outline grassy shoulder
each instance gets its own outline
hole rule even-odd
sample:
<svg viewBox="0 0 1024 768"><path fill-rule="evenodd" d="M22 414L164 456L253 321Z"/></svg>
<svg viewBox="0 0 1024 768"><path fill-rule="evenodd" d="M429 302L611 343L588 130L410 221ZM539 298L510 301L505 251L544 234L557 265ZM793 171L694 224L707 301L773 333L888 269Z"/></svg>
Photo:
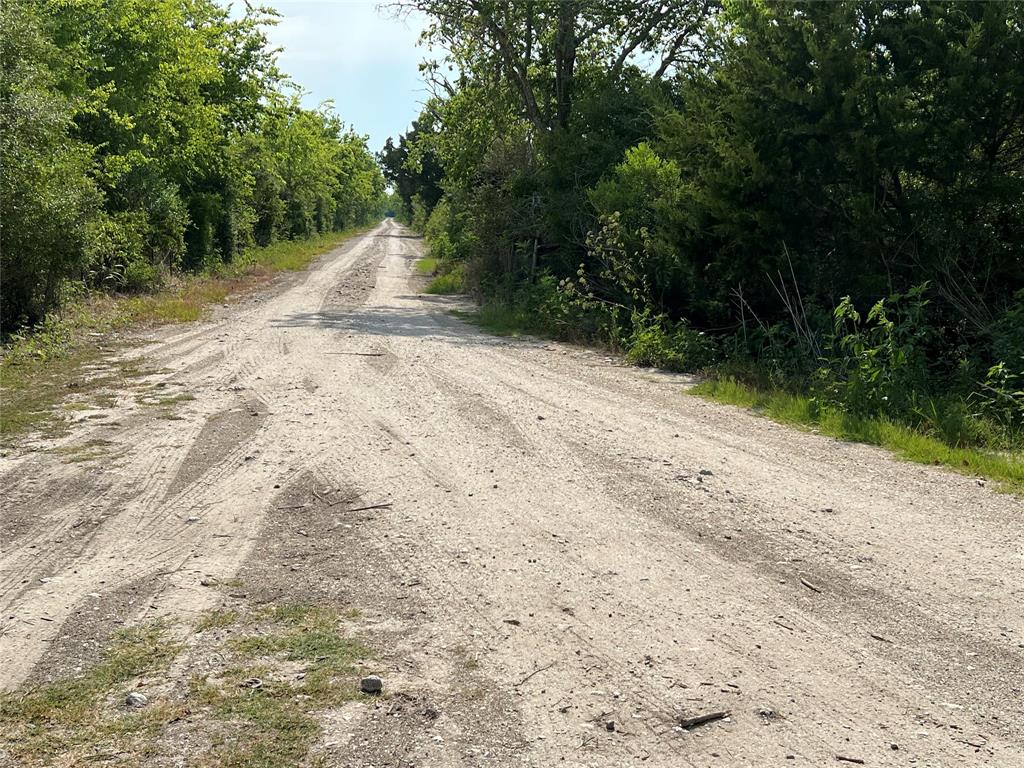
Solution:
<svg viewBox="0 0 1024 768"><path fill-rule="evenodd" d="M20 766L89 765L100 759L106 764L130 766L183 754L190 763L219 768L254 766L285 768L306 763L321 729L320 712L361 697L358 687L360 661L371 658L371 651L344 632L344 626L358 613L321 605L279 603L257 608L211 612L200 617L195 627L185 628L158 623L123 631L114 636L100 661L76 676L0 695L0 754L7 754Z"/></svg>
<svg viewBox="0 0 1024 768"><path fill-rule="evenodd" d="M436 295L452 295L465 293L466 283L464 269L462 264L457 264L431 256L423 256L415 262L415 271L421 276L431 278L425 289L426 293Z"/></svg>
<svg viewBox="0 0 1024 768"><path fill-rule="evenodd" d="M883 418L862 418L833 409L817 407L810 397L778 390L762 390L730 378L706 380L691 389L690 393L713 401L747 408L781 423L804 428L812 428L820 433L839 439L881 446L901 458L923 464L944 466L969 475L979 475L999 482L1002 489L1024 495L1024 454L997 453L971 447L954 446L911 427Z"/></svg>
<svg viewBox="0 0 1024 768"><path fill-rule="evenodd" d="M415 266L416 271L419 275L431 277L437 274L439 261L438 259L427 256L421 258L416 261Z"/></svg>
<svg viewBox="0 0 1024 768"><path fill-rule="evenodd" d="M550 327L538 318L537 314L521 306L495 302L489 302L469 311L453 310L452 314L495 335L511 337L530 335L550 338L554 336Z"/></svg>
<svg viewBox="0 0 1024 768"><path fill-rule="evenodd" d="M748 408L781 423L818 432L838 439L880 446L902 459L929 465L943 466L962 473L984 477L997 482L1002 490L1024 495L1024 451L993 451L944 440L921 429L884 418L861 418L836 409L818 408L810 397L778 389L761 389L728 377L710 379L689 390L691 394L722 403ZM500 302L489 302L471 311L455 311L457 316L499 336L531 335L549 338L574 338L571 334L554 327L539 313L526 306ZM649 339L642 335L636 338L634 346L623 351L627 360L636 364L657 367L665 357L648 354Z"/></svg>
<svg viewBox="0 0 1024 768"><path fill-rule="evenodd" d="M69 301L60 313L53 313L40 327L12 336L0 353L0 440L6 443L9 439L39 430L45 435L60 434L62 423L59 405L70 395L98 398L103 390L141 373L139 366L114 362L113 332L174 323L192 322L201 318L209 307L267 284L278 273L305 269L316 256L335 248L363 230L350 230L298 241L284 241L249 251L233 263L220 266L206 274L176 276L154 293L138 295L114 295L98 292L80 294Z"/></svg>

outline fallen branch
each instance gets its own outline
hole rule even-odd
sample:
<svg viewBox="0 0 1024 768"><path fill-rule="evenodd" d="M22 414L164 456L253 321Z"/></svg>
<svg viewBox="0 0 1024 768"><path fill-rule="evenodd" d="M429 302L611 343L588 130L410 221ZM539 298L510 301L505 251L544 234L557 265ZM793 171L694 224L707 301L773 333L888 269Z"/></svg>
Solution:
<svg viewBox="0 0 1024 768"><path fill-rule="evenodd" d="M519 687L536 675L543 671L550 668L555 665L556 661L552 661L552 662L544 666L538 668L533 671L517 683L515 687Z"/></svg>
<svg viewBox="0 0 1024 768"><path fill-rule="evenodd" d="M389 508L393 506L393 503L389 502L387 503L381 503L345 510L347 512L352 512L379 509Z"/></svg>
<svg viewBox="0 0 1024 768"><path fill-rule="evenodd" d="M680 718L678 722L681 727L685 729L690 729L694 727L726 718L730 715L730 711L717 711L686 718Z"/></svg>
<svg viewBox="0 0 1024 768"><path fill-rule="evenodd" d="M856 764L866 764L864 759L837 754L835 757L836 761L845 762Z"/></svg>
<svg viewBox="0 0 1024 768"><path fill-rule="evenodd" d="M817 593L822 592L821 588L815 585L804 578L800 578L801 584L807 588Z"/></svg>

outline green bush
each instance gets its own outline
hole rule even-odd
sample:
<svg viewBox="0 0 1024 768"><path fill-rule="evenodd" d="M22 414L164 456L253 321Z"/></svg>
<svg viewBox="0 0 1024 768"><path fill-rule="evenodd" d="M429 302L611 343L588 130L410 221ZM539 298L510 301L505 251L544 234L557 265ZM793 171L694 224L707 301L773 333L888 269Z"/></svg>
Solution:
<svg viewBox="0 0 1024 768"><path fill-rule="evenodd" d="M58 302L67 279L80 279L87 262L84 246L84 228L97 214L102 198L90 175L94 149L72 137L78 103L56 87L62 76L59 52L45 34L39 3L11 0L0 5L0 153L0 328L6 333L24 325L37 325Z"/></svg>
<svg viewBox="0 0 1024 768"><path fill-rule="evenodd" d="M652 323L638 317L634 321L634 329L626 344L626 356L628 361L635 365L655 367L678 372L695 372L705 369L719 358L719 351L713 337L691 328L683 321L672 327L662 318L658 318Z"/></svg>
<svg viewBox="0 0 1024 768"><path fill-rule="evenodd" d="M454 265L435 277L426 288L427 293L439 295L450 294L460 294L465 292L466 284L464 269L461 265Z"/></svg>
<svg viewBox="0 0 1024 768"><path fill-rule="evenodd" d="M928 302L924 297L926 284L911 289L906 295L897 294L875 303L864 319L847 296L835 308L833 334L824 363L814 376L814 392L821 401L860 416L895 415L912 412L928 393L929 377L926 350L931 328L926 321L925 312Z"/></svg>

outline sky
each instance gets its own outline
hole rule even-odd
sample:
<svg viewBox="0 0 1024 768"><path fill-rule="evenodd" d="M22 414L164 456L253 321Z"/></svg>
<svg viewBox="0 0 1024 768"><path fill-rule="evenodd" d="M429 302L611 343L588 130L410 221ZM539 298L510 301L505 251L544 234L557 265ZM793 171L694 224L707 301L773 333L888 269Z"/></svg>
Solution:
<svg viewBox="0 0 1024 768"><path fill-rule="evenodd" d="M278 25L267 30L271 42L284 48L279 58L279 67L308 92L303 105L312 107L326 100L333 100L337 114L360 134L369 135L369 149L379 151L388 137L398 138L418 114L427 94L417 67L429 52L416 44L423 24L422 18L406 22L393 18L387 10L377 11L378 0L270 0L266 3L282 14Z"/></svg>

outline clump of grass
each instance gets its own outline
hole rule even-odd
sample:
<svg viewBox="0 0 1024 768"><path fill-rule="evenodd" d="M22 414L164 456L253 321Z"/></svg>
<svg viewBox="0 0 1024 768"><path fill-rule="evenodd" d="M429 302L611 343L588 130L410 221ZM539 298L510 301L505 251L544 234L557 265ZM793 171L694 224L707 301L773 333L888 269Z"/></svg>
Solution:
<svg viewBox="0 0 1024 768"><path fill-rule="evenodd" d="M143 395L136 398L136 400L140 405L161 407L172 406L183 402L187 402L195 400L195 396L188 393L180 393L175 395L161 396Z"/></svg>
<svg viewBox="0 0 1024 768"><path fill-rule="evenodd" d="M346 613L332 607L283 602L256 611L222 610L207 613L196 622L196 632L221 629L228 637L198 638L204 658L211 656L227 662L220 672L192 676L185 691L178 687L165 696L150 695L150 704L139 710L125 709L122 698L137 678L162 673L186 646L168 641L166 625L155 624L119 633L100 662L79 676L26 691L0 695L0 752L20 766L80 765L100 758L106 764L133 766L160 755L161 737L172 722L199 732L190 742L210 746L196 763L211 768L289 768L303 764L320 731L319 712L358 697L356 661L371 655L368 649L339 631Z"/></svg>
<svg viewBox="0 0 1024 768"><path fill-rule="evenodd" d="M819 408L810 397L775 389L761 389L728 377L704 381L688 391L710 400L748 408L779 422L801 427L812 427L822 433L839 439L877 445L885 448L901 458L919 463L945 466L963 473L982 476L998 481L1004 490L1024 495L1024 456L1017 452L995 453L976 448L953 446L909 426L883 418L863 418L831 408Z"/></svg>
<svg viewBox="0 0 1024 768"><path fill-rule="evenodd" d="M499 302L489 302L471 311L454 310L453 315L474 324L495 335L515 337L523 335L535 335L544 336L549 335L547 327L538 319L535 313L530 312L518 305Z"/></svg>
<svg viewBox="0 0 1024 768"><path fill-rule="evenodd" d="M231 626L237 623L240 617L237 611L229 610L215 610L203 615L197 623L196 626L197 631L205 631L213 629L223 629Z"/></svg>
<svg viewBox="0 0 1024 768"><path fill-rule="evenodd" d="M129 681L141 675L154 673L167 667L178 652L178 646L166 638L165 625L158 623L119 632L99 663L79 676L20 692L0 694L0 744L15 760L15 764L26 766L50 766L60 757L67 762L72 757L100 753L117 753L143 750L153 733L177 715L178 709L169 705L153 706L135 712L104 707L104 700L113 695L118 702Z"/></svg>
<svg viewBox="0 0 1024 768"><path fill-rule="evenodd" d="M227 647L237 663L217 679L194 677L190 686L194 695L228 730L207 756L208 764L225 768L257 765L286 767L301 764L321 728L315 713L361 696L356 685L355 662L371 653L365 646L341 634L338 628L342 614L331 608L294 603L272 605L254 615L255 625L228 641ZM304 663L301 674L282 675L281 661Z"/></svg>
<svg viewBox="0 0 1024 768"><path fill-rule="evenodd" d="M113 454L115 444L109 441L101 439L91 439L80 444L58 448L55 452L64 457L64 463L78 463L100 459L110 459L119 457L124 454Z"/></svg>
<svg viewBox="0 0 1024 768"><path fill-rule="evenodd" d="M448 267L435 277L425 289L428 294L443 295L460 294L466 292L466 279L464 270L461 264L456 264Z"/></svg>
<svg viewBox="0 0 1024 768"><path fill-rule="evenodd" d="M426 276L432 276L436 274L438 269L439 259L432 257L421 257L415 264L415 268L418 274Z"/></svg>

